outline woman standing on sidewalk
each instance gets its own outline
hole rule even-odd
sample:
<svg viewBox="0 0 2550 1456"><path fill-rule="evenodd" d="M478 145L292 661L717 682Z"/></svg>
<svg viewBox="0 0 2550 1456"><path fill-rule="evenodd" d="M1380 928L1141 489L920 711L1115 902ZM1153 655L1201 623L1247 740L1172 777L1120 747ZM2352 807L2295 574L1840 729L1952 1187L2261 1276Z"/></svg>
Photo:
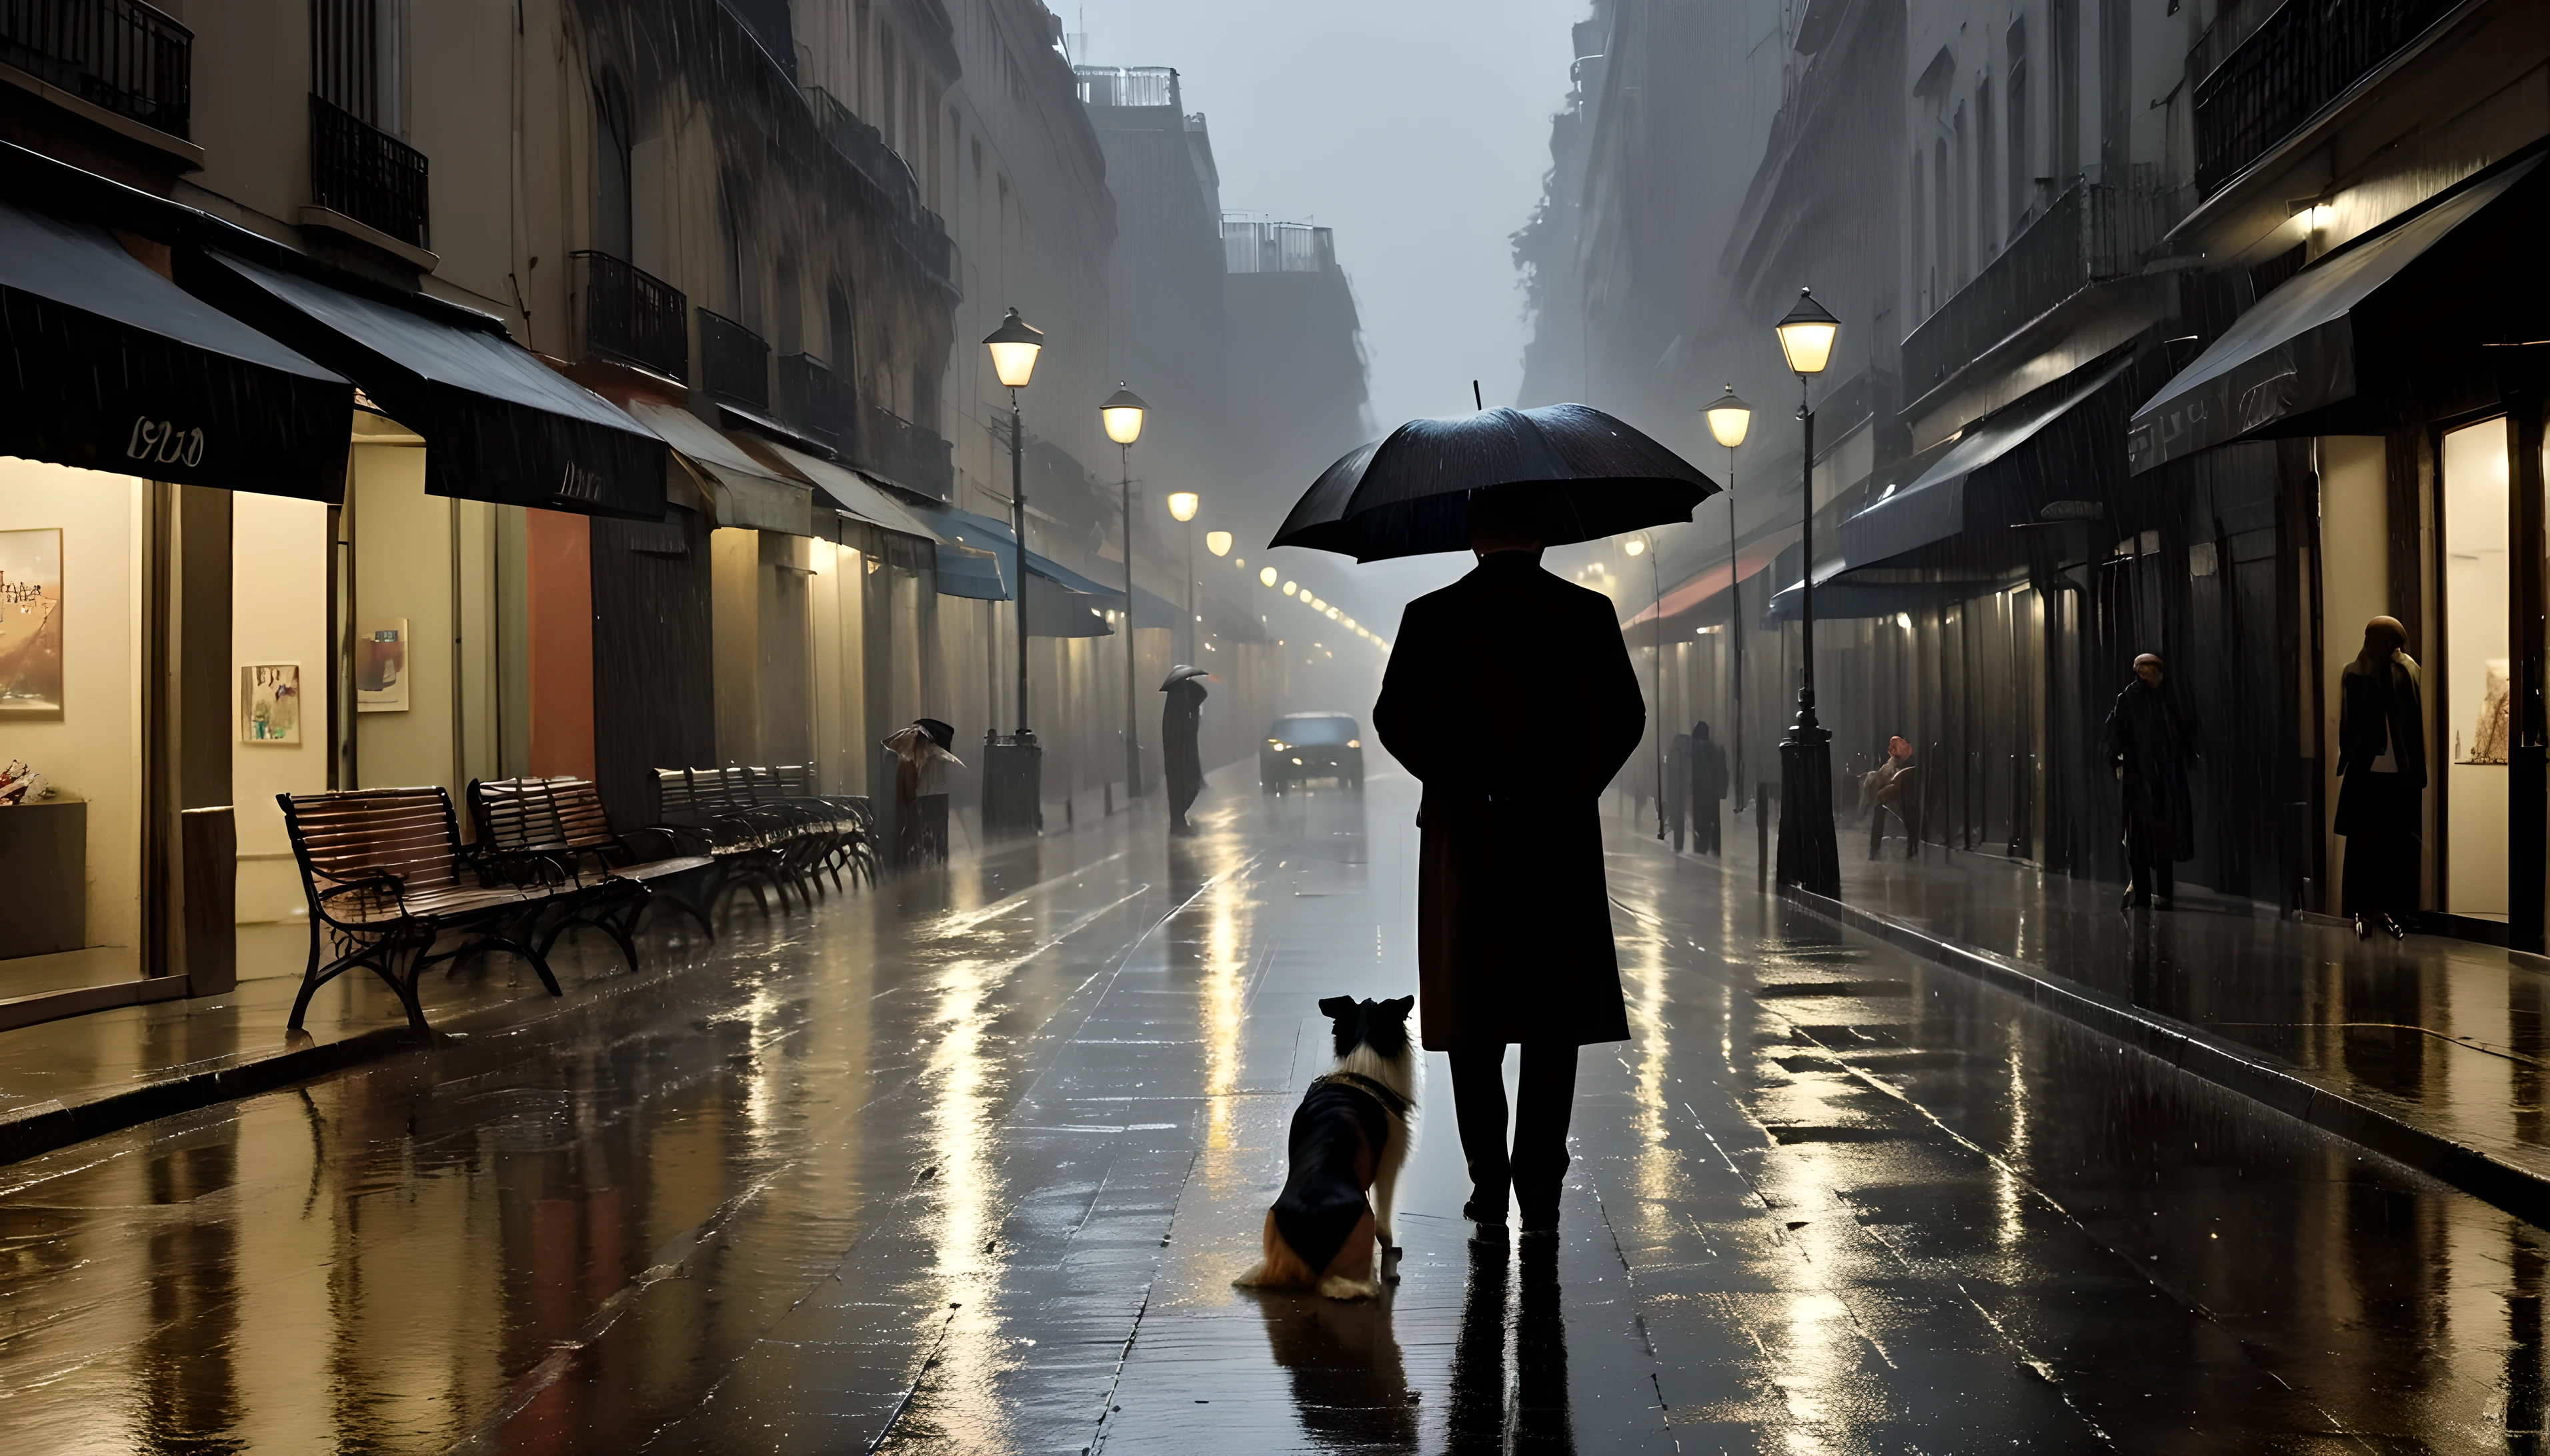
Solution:
<svg viewBox="0 0 2550 1456"><path fill-rule="evenodd" d="M2397 619L2379 615L2368 622L2360 654L2342 671L2338 741L2341 782L2334 830L2348 839L2343 866L2342 905L2363 939L2377 924L2398 939L2406 933L2398 915L2417 909L2421 863L2422 794L2426 784L2426 760L2418 665L2404 650L2407 633Z"/></svg>

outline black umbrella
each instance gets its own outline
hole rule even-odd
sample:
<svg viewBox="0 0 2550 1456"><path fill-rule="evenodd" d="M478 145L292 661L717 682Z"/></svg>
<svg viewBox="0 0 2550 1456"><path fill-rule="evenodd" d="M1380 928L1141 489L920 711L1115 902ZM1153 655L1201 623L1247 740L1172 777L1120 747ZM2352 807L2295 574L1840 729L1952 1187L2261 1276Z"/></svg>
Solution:
<svg viewBox="0 0 2550 1456"><path fill-rule="evenodd" d="M1219 680L1207 669L1186 664L1175 664L1161 685L1159 691L1165 692L1182 681L1201 677L1213 682Z"/></svg>
<svg viewBox="0 0 2550 1456"><path fill-rule="evenodd" d="M1460 418L1412 420L1378 442L1363 445L1332 464L1301 499L1269 545L1299 545L1348 554L1361 561L1465 549L1469 546L1471 497L1484 489L1513 498L1519 515L1545 545L1565 544L1689 519L1697 505L1719 488L1697 468L1638 432L1600 411L1575 403L1522 410L1500 408Z"/></svg>

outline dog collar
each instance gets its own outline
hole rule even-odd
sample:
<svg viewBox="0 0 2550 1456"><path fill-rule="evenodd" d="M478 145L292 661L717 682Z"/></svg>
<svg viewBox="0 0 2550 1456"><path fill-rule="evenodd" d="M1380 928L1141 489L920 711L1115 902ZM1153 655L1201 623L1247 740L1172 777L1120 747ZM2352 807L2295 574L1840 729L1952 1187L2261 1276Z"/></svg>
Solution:
<svg viewBox="0 0 2550 1456"><path fill-rule="evenodd" d="M1315 1079L1315 1083L1342 1084L1371 1097L1393 1116L1405 1116L1413 1106L1409 1099L1403 1097L1385 1085L1359 1073L1338 1070Z"/></svg>

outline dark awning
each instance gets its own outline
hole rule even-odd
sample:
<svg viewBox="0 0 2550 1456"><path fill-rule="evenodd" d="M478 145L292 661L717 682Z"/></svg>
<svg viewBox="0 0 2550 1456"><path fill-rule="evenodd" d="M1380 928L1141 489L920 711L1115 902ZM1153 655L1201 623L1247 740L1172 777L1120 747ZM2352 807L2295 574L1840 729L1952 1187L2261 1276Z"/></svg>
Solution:
<svg viewBox="0 0 2550 1456"><path fill-rule="evenodd" d="M1966 529L1967 480L1971 474L2001 459L2098 393L2134 364L2131 353L2093 373L2080 387L2034 408L2005 411L1974 426L1921 475L1842 522L1838 531L1843 571L1871 566L1957 534ZM2007 521L1986 522L1987 529L2005 529ZM1817 574L1818 591L1825 578Z"/></svg>
<svg viewBox="0 0 2550 1456"><path fill-rule="evenodd" d="M1077 637L1113 634L1103 612L1124 607L1123 590L1109 588L1030 549L1027 555L1026 614L1030 636ZM996 555L1005 581L1016 552L1016 538L1007 525L974 513L913 506L909 514L929 527L944 542Z"/></svg>
<svg viewBox="0 0 2550 1456"><path fill-rule="evenodd" d="M182 291L134 257L102 228L75 225L0 203L0 453L174 482L335 501L341 499L353 393L348 381Z"/></svg>
<svg viewBox="0 0 2550 1456"><path fill-rule="evenodd" d="M426 490L442 496L598 515L657 520L664 512L665 444L626 415L515 344L496 321L440 303L408 309L226 254L188 249L178 254L180 279L191 293L352 379L374 404L427 440Z"/></svg>
<svg viewBox="0 0 2550 1456"><path fill-rule="evenodd" d="M804 481L790 479L753 459L733 440L679 406L641 401L630 405L630 416L662 439L694 473L711 502L716 526L815 536L813 487Z"/></svg>
<svg viewBox="0 0 2550 1456"><path fill-rule="evenodd" d="M989 601L1008 601L1011 597L997 554L989 550L941 541L933 543L935 588L939 595Z"/></svg>
<svg viewBox="0 0 2550 1456"><path fill-rule="evenodd" d="M2538 229L2529 223L2470 230L2493 237L2454 239L2455 231L2514 194L2533 211L2543 202L2542 157L2536 154L2488 173L2318 259L2263 298L2132 416L2126 439L2130 471L2140 474L2176 458L2241 438L2335 433L2385 433L2388 386L2410 369L2496 342L2522 342L2536 338L2546 295L2535 277ZM2330 410L2361 395L2373 413L2363 419L2331 417Z"/></svg>

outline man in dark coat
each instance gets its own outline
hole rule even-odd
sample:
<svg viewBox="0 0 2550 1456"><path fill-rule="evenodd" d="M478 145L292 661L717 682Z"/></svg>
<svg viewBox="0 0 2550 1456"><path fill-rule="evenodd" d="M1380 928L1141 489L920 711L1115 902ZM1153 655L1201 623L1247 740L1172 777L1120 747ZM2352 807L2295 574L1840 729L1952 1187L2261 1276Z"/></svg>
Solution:
<svg viewBox="0 0 2550 1456"><path fill-rule="evenodd" d="M2194 856L2194 822L2186 772L2200 753L2200 732L2191 709L2167 684L2160 656L2146 652L2134 660L2135 678L2119 694L2105 725L2105 758L2121 780L2129 883L2124 902L2128 908L2170 908L2175 863Z"/></svg>
<svg viewBox="0 0 2550 1456"><path fill-rule="evenodd" d="M1422 1045L1449 1053L1457 1119L1474 1190L1464 1214L1502 1226L1511 1187L1528 1232L1555 1229L1579 1045L1628 1038L1610 917L1599 797L1643 737L1644 702L1610 601L1543 570L1530 519L1490 492L1471 497L1472 545L1480 564L1455 584L1411 603L1395 637L1373 723L1384 745L1423 784L1419 898ZM1510 1155L1502 1065L1507 1044L1522 1046L1520 1095Z"/></svg>
<svg viewBox="0 0 2550 1456"><path fill-rule="evenodd" d="M1696 723L1691 735L1692 748L1691 791L1694 828L1693 847L1698 853L1716 854L1722 853L1720 806L1727 796L1729 774L1724 749L1713 741L1709 725L1705 721Z"/></svg>
<svg viewBox="0 0 2550 1456"><path fill-rule="evenodd" d="M1663 798L1660 807L1660 828L1669 826L1672 845L1678 855L1684 848L1686 819L1692 793L1693 741L1690 734L1676 734L1668 748L1664 768ZM1661 830L1658 838L1667 837Z"/></svg>
<svg viewBox="0 0 2550 1456"><path fill-rule="evenodd" d="M1205 785L1199 741L1202 705L1208 696L1200 672L1182 665L1172 669L1172 679L1161 688L1166 697L1162 723L1165 773L1173 832L1184 833L1193 831L1185 815Z"/></svg>

